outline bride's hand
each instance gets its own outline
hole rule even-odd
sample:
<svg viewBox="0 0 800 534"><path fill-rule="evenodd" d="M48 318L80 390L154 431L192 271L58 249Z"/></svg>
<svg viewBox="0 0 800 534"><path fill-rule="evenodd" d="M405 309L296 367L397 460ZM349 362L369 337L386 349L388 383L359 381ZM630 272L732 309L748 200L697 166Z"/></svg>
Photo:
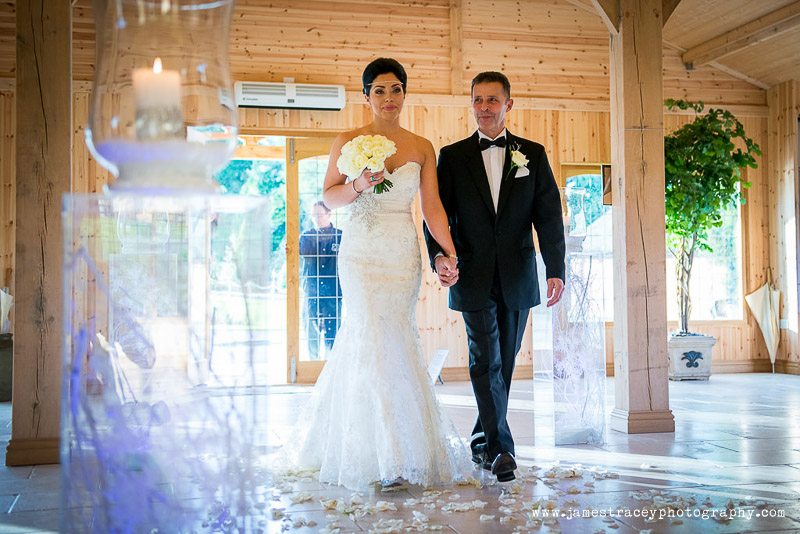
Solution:
<svg viewBox="0 0 800 534"><path fill-rule="evenodd" d="M384 171L373 172L366 168L356 180L356 185L360 192L368 188L376 185L384 181Z"/></svg>
<svg viewBox="0 0 800 534"><path fill-rule="evenodd" d="M435 260L436 273L442 287L447 288L458 282L459 273L458 271L456 258L445 256L438 256Z"/></svg>

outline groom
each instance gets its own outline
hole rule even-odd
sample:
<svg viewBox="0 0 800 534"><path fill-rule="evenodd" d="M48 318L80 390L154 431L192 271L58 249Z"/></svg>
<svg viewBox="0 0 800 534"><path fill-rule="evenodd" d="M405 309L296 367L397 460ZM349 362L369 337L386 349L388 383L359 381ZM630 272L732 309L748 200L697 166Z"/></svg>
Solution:
<svg viewBox="0 0 800 534"><path fill-rule="evenodd" d="M532 228L536 229L540 250L546 269L548 307L559 301L564 287L565 265L565 241L559 192L542 145L513 135L505 129L505 114L512 109L509 80L501 72L482 72L472 80L472 106L479 130L468 138L441 149L438 165L439 191L458 255L458 268L452 269L452 259L446 257L426 229L425 235L432 266L444 287L449 287L449 307L463 313L469 344L469 370L479 414L470 442L473 461L494 474L500 482L513 480L516 467L513 438L507 421L508 400L516 355L519 351L531 308L540 303Z"/></svg>

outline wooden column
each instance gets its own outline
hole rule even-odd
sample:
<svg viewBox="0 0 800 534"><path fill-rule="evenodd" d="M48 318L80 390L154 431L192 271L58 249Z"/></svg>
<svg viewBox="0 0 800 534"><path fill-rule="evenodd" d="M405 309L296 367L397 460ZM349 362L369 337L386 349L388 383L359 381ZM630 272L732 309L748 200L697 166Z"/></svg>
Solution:
<svg viewBox="0 0 800 534"><path fill-rule="evenodd" d="M0 79L0 287L7 287L10 291L13 286L15 227L15 189L16 155L15 151L16 111L14 92L14 80L6 79Z"/></svg>
<svg viewBox="0 0 800 534"><path fill-rule="evenodd" d="M662 0L620 0L611 4L620 10L609 19L617 23L617 32L611 32L610 53L613 194L615 407L611 419L611 428L625 433L674 432L674 418L669 408L666 303L664 165L662 74Z"/></svg>
<svg viewBox="0 0 800 534"><path fill-rule="evenodd" d="M66 1L17 0L16 5L16 114L17 118L16 169L16 211L17 215L15 285L15 313L12 436L7 449L6 465L26 465L59 462L62 316L62 229L60 212L61 196L70 190L71 148L71 3Z"/></svg>

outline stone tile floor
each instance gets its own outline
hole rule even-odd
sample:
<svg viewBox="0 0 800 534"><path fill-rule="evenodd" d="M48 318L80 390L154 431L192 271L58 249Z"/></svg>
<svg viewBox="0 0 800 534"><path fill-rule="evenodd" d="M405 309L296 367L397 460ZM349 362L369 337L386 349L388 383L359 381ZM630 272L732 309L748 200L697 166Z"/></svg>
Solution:
<svg viewBox="0 0 800 534"><path fill-rule="evenodd" d="M378 489L356 496L349 490L321 485L308 478L278 479L265 488L270 512L262 527L265 532L322 532L338 528L343 532L390 532L400 527L461 533L548 532L581 533L677 532L681 533L800 532L800 376L760 374L714 375L709 382L670 382L670 403L677 423L675 433L630 435L609 431L604 446L534 446L532 381L517 380L513 385L510 422L518 442L518 481L502 485L476 469L476 485L429 489L411 486L384 493ZM0 534L59 531L59 466L0 468ZM308 394L308 388L289 386L270 389L270 443L279 444ZM476 412L469 383L450 383L435 387L439 398L462 435L468 435ZM0 443L10 438L11 404L0 402ZM607 381L607 413L613 406L613 379ZM725 522L711 516L732 509L738 516ZM543 517L547 508L560 512L564 517ZM349 506L350 515L337 511Z"/></svg>

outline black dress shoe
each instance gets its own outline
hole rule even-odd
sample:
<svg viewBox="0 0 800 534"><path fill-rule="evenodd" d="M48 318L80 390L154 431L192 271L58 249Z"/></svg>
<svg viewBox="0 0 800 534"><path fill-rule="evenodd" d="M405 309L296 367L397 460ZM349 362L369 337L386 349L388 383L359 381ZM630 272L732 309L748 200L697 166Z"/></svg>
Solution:
<svg viewBox="0 0 800 534"><path fill-rule="evenodd" d="M406 488L406 481L402 478L399 477L392 480L386 479L380 480L380 486L382 491L395 491Z"/></svg>
<svg viewBox="0 0 800 534"><path fill-rule="evenodd" d="M514 471L517 467L514 457L510 453L504 452L498 455L491 464L491 470L492 474L496 475L498 482L507 482L515 479Z"/></svg>
<svg viewBox="0 0 800 534"><path fill-rule="evenodd" d="M479 443L471 446L472 456L472 461L479 466L486 470L491 470L491 463L489 460L488 455L486 451L486 443Z"/></svg>

